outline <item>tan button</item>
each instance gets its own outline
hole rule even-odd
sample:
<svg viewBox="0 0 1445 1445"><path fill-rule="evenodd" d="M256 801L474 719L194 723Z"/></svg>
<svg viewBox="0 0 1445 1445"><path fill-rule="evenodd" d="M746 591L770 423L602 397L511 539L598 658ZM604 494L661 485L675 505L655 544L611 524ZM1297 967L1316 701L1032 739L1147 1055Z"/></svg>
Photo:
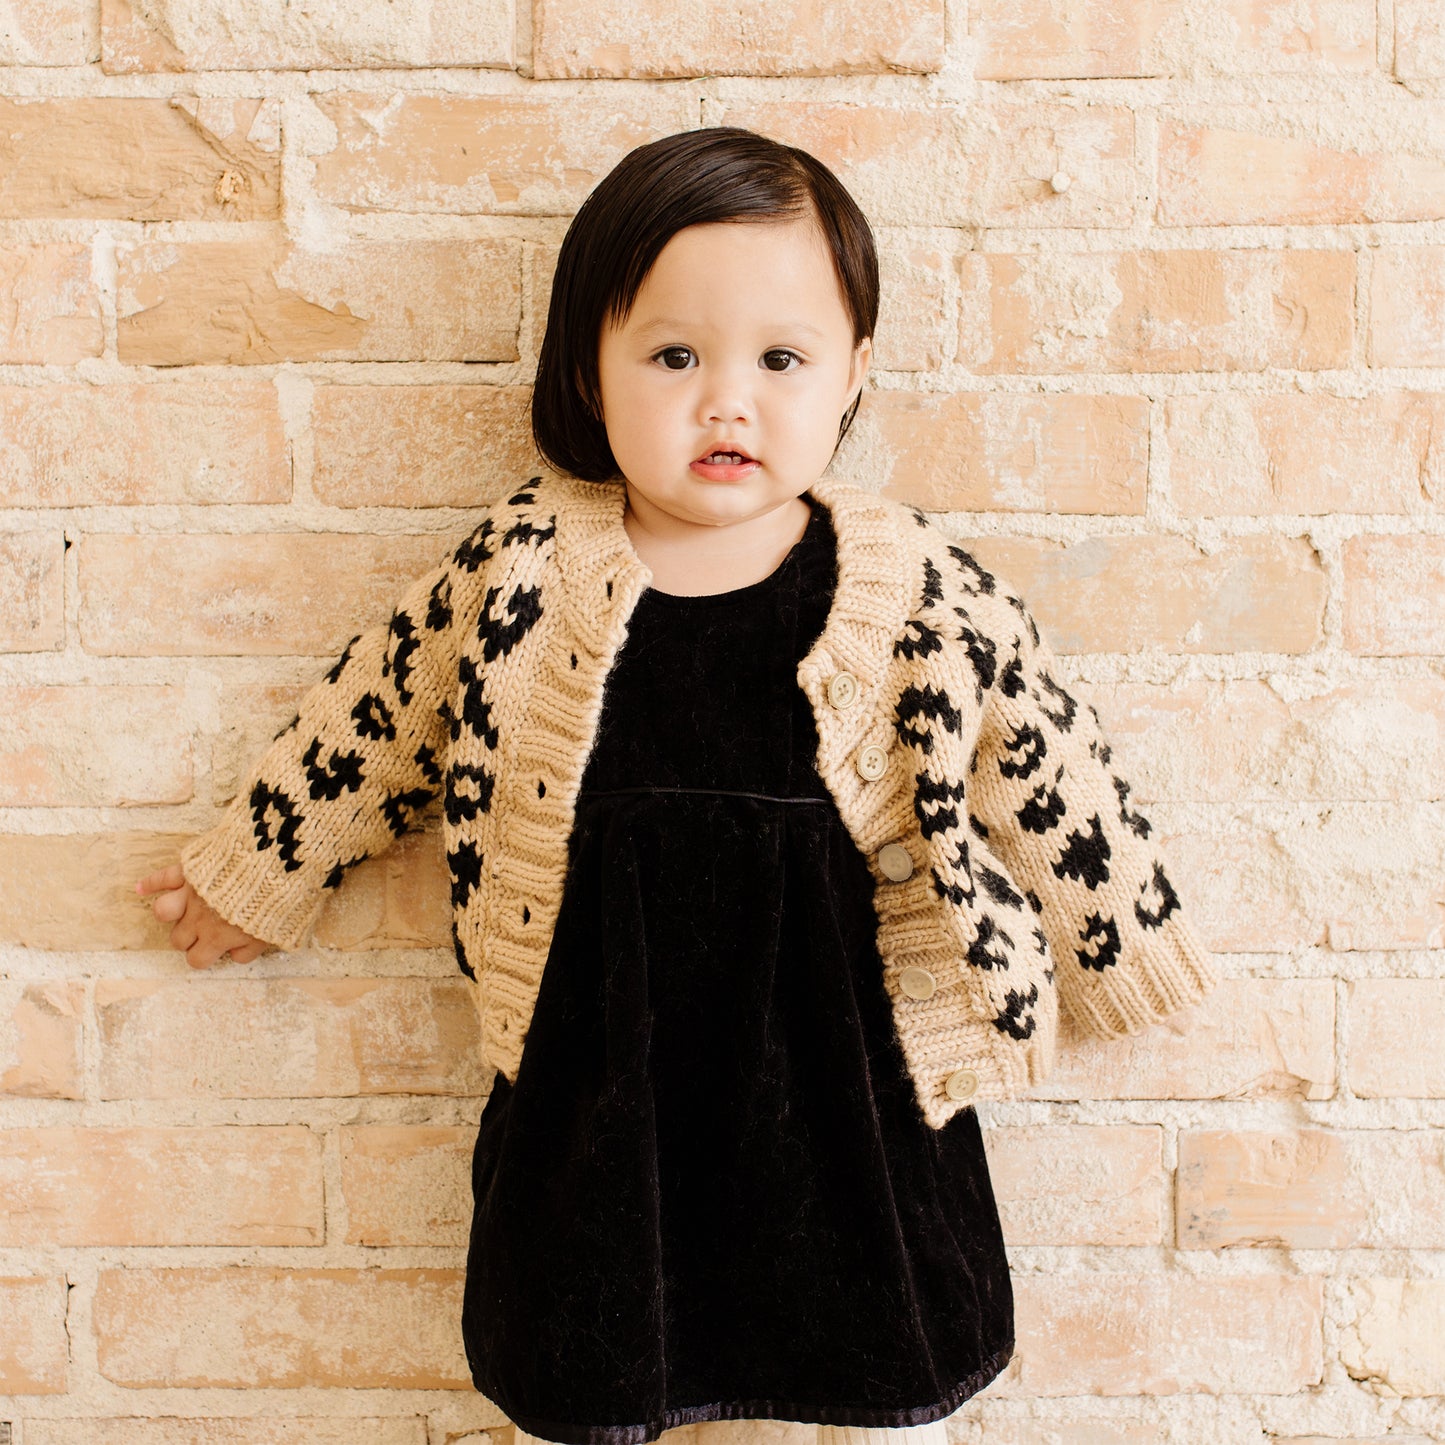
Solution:
<svg viewBox="0 0 1445 1445"><path fill-rule="evenodd" d="M953 1072L948 1078L945 1085L945 1092L950 1099L959 1100L970 1098L976 1093L979 1081L976 1072L967 1068L962 1068Z"/></svg>
<svg viewBox="0 0 1445 1445"><path fill-rule="evenodd" d="M935 992L936 982L934 975L928 970L919 966L910 966L902 971L899 978L900 989L908 997L921 1000L929 998Z"/></svg>
<svg viewBox="0 0 1445 1445"><path fill-rule="evenodd" d="M913 860L907 848L900 843L892 842L880 849L877 858L880 869L890 881L904 881L913 873Z"/></svg>
<svg viewBox="0 0 1445 1445"><path fill-rule="evenodd" d="M853 705L859 694L858 682L854 674L842 669L831 677L827 691L830 704L837 709L845 709Z"/></svg>
<svg viewBox="0 0 1445 1445"><path fill-rule="evenodd" d="M879 745L873 744L863 748L857 756L856 764L857 770L862 777L870 781L881 779L887 768L887 751Z"/></svg>

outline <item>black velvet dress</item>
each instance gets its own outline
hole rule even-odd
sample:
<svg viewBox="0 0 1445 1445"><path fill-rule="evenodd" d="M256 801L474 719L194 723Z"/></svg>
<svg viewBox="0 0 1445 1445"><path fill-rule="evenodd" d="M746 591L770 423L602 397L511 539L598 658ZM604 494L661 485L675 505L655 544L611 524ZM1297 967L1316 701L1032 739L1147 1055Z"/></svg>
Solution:
<svg viewBox="0 0 1445 1445"><path fill-rule="evenodd" d="M872 877L814 766L818 735L795 669L824 627L835 582L835 540L827 509L809 498L814 513L802 538L768 579L725 593L693 598L645 591L607 684L600 727L582 782L562 904L515 1083L498 1073L481 1118L473 1165L474 1208L462 1325L475 1386L527 1432L568 1445L636 1445L688 1421L766 1418L896 1427L939 1420L995 1378L1013 1354L1013 1292L977 1116L968 1106L936 1132L922 1118L897 1038L876 948Z"/></svg>

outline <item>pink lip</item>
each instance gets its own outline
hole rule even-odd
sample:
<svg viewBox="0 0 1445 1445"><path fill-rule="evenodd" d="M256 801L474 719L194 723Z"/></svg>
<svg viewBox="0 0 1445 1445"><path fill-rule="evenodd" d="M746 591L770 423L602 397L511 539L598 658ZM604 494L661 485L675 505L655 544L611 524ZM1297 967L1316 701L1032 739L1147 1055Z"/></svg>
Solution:
<svg viewBox="0 0 1445 1445"><path fill-rule="evenodd" d="M749 459L739 464L713 464L698 459L689 464L693 471L706 479L724 481L735 480L751 474L761 465L755 460Z"/></svg>

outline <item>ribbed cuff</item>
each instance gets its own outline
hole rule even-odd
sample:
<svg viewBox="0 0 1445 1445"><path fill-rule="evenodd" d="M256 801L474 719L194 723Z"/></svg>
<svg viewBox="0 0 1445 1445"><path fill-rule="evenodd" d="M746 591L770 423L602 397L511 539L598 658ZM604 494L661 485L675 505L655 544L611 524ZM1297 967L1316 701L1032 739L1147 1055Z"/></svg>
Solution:
<svg viewBox="0 0 1445 1445"><path fill-rule="evenodd" d="M181 849L182 872L186 880L222 918L256 937L290 952L302 947L326 901L305 883L298 883L302 873L278 874L273 854L260 853L250 832L241 833L234 822L228 821L188 841Z"/></svg>
<svg viewBox="0 0 1445 1445"><path fill-rule="evenodd" d="M1113 1039L1135 1034L1202 1000L1220 981L1222 976L1209 953L1203 949L1186 923L1174 920L1163 925L1148 951L1136 954L1126 963L1108 969L1098 981L1090 980L1060 1001L1082 1031L1099 1038Z"/></svg>

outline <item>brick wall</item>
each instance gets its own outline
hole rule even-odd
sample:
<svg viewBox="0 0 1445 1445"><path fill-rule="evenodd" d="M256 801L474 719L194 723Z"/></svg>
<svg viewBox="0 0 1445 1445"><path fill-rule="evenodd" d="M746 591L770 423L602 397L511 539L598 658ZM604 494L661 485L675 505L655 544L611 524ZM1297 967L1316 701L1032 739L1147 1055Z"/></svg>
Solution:
<svg viewBox="0 0 1445 1445"><path fill-rule="evenodd" d="M426 1445L508 1439L505 1417L471 1390L457 1331L471 1142L488 1077L448 942L444 872L434 831L356 869L306 952L193 976L129 886L212 818L321 666L533 463L524 420L552 265L569 216L598 178L635 143L700 123L739 122L806 145L836 167L878 225L886 293L875 376L836 470L947 517L1031 601L1168 841L1182 893L1229 977L1186 1029L1063 1053L1056 1076L1027 1101L981 1105L1019 1295L1019 1357L950 1427L968 1445L1314 1444L1445 1439L1445 893L1445 11L1438 0L711 0L316 0L12 0L0 9L0 1416L18 1445Z"/></svg>

